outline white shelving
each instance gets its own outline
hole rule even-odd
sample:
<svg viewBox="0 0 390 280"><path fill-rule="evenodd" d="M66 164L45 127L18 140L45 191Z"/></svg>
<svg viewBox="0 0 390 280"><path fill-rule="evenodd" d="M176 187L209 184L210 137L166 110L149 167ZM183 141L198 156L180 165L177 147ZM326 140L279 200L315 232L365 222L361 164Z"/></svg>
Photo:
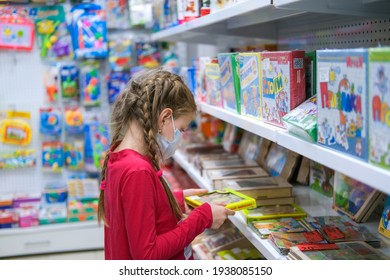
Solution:
<svg viewBox="0 0 390 280"><path fill-rule="evenodd" d="M329 198L322 195L315 191L303 186L295 186L293 189L293 193L296 197L296 201L305 211L313 216L330 215L338 215L332 208L332 200ZM271 241L267 239L262 239L248 227L241 213L237 212L234 216L230 216L229 219L243 234L268 260L282 260L287 258L283 255L281 255ZM201 176L199 171L191 164L186 160L184 155L180 152L176 152L174 158L177 162L200 187L211 191L213 188L207 180Z"/></svg>
<svg viewBox="0 0 390 280"><path fill-rule="evenodd" d="M59 224L45 225L34 227L25 228L3 229L0 230L0 258L4 258L13 256L35 254L41 254L59 252L87 250L103 249L104 245L103 231L103 226L99 226L97 221L90 221L88 222L66 223Z"/></svg>
<svg viewBox="0 0 390 280"><path fill-rule="evenodd" d="M269 125L259 120L248 118L201 102L200 107L202 111L222 120L233 124L252 133L268 139L274 142L308 158L316 161L322 164L367 184L385 193L390 194L390 171L374 166L368 163L353 157L313 143L310 143L290 134L284 129L271 125Z"/></svg>

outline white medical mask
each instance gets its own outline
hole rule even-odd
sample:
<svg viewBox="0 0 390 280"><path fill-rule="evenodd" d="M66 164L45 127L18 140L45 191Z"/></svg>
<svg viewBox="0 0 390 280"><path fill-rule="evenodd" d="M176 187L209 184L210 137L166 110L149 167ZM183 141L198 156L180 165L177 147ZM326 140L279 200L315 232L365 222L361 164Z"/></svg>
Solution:
<svg viewBox="0 0 390 280"><path fill-rule="evenodd" d="M162 152L163 160L166 160L173 156L175 152L179 145L182 138L182 133L179 129L175 128L174 121L173 122L173 117L171 114L172 123L174 131L174 137L172 141L170 141L165 138L159 133L157 135L157 141L159 145Z"/></svg>

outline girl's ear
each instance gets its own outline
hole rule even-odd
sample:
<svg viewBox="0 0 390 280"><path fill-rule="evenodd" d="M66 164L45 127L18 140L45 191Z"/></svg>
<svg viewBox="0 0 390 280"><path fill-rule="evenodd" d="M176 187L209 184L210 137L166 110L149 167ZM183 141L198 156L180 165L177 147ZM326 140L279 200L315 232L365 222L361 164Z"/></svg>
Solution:
<svg viewBox="0 0 390 280"><path fill-rule="evenodd" d="M160 114L158 120L158 130L160 131L165 124L166 124L169 119L170 121L171 116L173 113L172 109L168 108L165 108Z"/></svg>

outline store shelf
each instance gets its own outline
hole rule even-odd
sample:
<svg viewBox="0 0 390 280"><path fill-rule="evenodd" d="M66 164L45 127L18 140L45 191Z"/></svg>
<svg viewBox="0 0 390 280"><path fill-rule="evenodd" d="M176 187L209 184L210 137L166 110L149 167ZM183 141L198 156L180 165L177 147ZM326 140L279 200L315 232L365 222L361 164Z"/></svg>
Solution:
<svg viewBox="0 0 390 280"><path fill-rule="evenodd" d="M155 33L151 35L152 40L161 41L182 41L200 43L215 44L218 39L229 36L231 40L235 37L250 38L252 39L257 38L275 40L276 30L276 26L270 22L302 13L294 10L276 9L270 0L266 1L250 0L242 1L234 5L213 13L168 29ZM256 30L255 33L249 27L259 23L271 23L266 28Z"/></svg>
<svg viewBox="0 0 390 280"><path fill-rule="evenodd" d="M200 188L206 189L210 191L214 190L213 189L210 183L206 179L202 177L198 169L197 169L191 164L188 161L185 157L184 154L179 151L177 151L173 157L173 158L186 172L195 182Z"/></svg>
<svg viewBox="0 0 390 280"><path fill-rule="evenodd" d="M316 161L322 164L369 185L385 193L390 194L390 171L374 166L366 162L343 153L335 151L319 145L307 142L292 135L285 131L279 131L277 137L277 143L308 158Z"/></svg>
<svg viewBox="0 0 390 280"><path fill-rule="evenodd" d="M343 153L312 143L310 143L288 133L285 129L264 123L264 122L235 114L221 108L202 103L201 102L200 107L202 111L241 128L252 133L268 139L284 147L310 159L318 162L322 164L369 185L385 193L390 194L390 171L374 166L368 163Z"/></svg>
<svg viewBox="0 0 390 280"><path fill-rule="evenodd" d="M218 107L206 104L207 103L200 103L200 107L201 111L209 114L217 118L241 128L259 136L266 138L274 142L276 142L278 132L284 130L283 128L279 128L265 123L250 117L242 116Z"/></svg>
<svg viewBox="0 0 390 280"><path fill-rule="evenodd" d="M386 0L315 0L274 0L273 2L276 8L283 9L312 12L316 13L337 14L355 16L359 16L379 18L388 18L390 11L390 1Z"/></svg>
<svg viewBox="0 0 390 280"><path fill-rule="evenodd" d="M91 221L89 222L68 223L47 225L25 228L3 229L0 230L0 258L22 255L38 254L42 254L58 252L74 251L87 250L104 249L103 226L98 225L97 221Z"/></svg>

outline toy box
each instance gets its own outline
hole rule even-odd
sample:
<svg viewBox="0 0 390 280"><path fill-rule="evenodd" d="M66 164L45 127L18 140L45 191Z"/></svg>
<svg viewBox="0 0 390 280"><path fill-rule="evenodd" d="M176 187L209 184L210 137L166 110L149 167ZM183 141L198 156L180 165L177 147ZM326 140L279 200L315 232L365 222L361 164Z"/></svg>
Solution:
<svg viewBox="0 0 390 280"><path fill-rule="evenodd" d="M260 53L256 52L250 53L239 53L240 77L240 87L241 109L241 114L247 116L256 118L261 120L262 116L261 84L260 59Z"/></svg>
<svg viewBox="0 0 390 280"><path fill-rule="evenodd" d="M265 52L261 52L262 86L262 103L263 121L277 126L284 127L282 120L283 116L299 105L305 100L306 94L305 88L306 86L305 78L304 59L305 52L297 50L295 51L287 51Z"/></svg>
<svg viewBox="0 0 390 280"><path fill-rule="evenodd" d="M225 191L215 191L200 195L188 197L185 198L186 201L190 206L195 207L199 206L207 202L218 203L222 203L225 207L236 211L244 209L256 207L255 199L242 194L236 191L228 189L225 189Z"/></svg>
<svg viewBox="0 0 390 280"><path fill-rule="evenodd" d="M373 48L369 50L369 159L371 163L378 165L384 168L390 169L390 87L389 81L390 69L390 48Z"/></svg>
<svg viewBox="0 0 390 280"><path fill-rule="evenodd" d="M195 92L196 100L199 102L205 102L206 100L206 84L205 69L205 65L212 62L216 63L216 59L214 59L210 57L200 57L194 61L195 66L196 70L195 77L196 81Z"/></svg>
<svg viewBox="0 0 390 280"><path fill-rule="evenodd" d="M312 160L311 162L310 160L310 187L316 191L325 195L326 196L331 197L333 196L334 176L335 171L319 163Z"/></svg>
<svg viewBox="0 0 390 280"><path fill-rule="evenodd" d="M318 118L318 143L339 151L349 154L366 161L368 156L367 129L368 122L367 107L367 85L368 54L366 49L347 49L343 50L321 50L317 51L317 96Z"/></svg>
<svg viewBox="0 0 390 280"><path fill-rule="evenodd" d="M214 62L216 63L208 63L205 65L205 69L206 91L206 102L211 105L217 106L218 107L222 107L223 103L221 94L220 81L220 74L218 62Z"/></svg>
<svg viewBox="0 0 390 280"><path fill-rule="evenodd" d="M221 91L223 102L223 108L224 108L235 113L239 113L239 115L241 111L240 88L239 69L239 65L237 62L237 53L218 53L218 59L220 71L220 79Z"/></svg>
<svg viewBox="0 0 390 280"><path fill-rule="evenodd" d="M301 138L307 141L317 143L317 111L316 96L313 96L288 113L282 117L282 121L289 133L296 135Z"/></svg>

